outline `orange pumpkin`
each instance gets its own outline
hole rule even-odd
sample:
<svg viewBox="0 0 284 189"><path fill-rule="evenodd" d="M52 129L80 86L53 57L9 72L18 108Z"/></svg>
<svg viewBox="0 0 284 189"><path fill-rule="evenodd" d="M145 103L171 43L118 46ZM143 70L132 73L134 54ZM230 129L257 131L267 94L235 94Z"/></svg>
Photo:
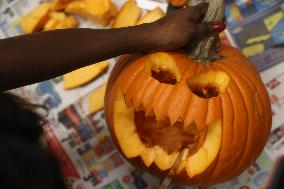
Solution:
<svg viewBox="0 0 284 189"><path fill-rule="evenodd" d="M132 162L139 162L148 170L163 176L167 175L174 165L175 170L172 176L174 180L200 185L207 185L225 181L239 175L246 168L254 162L261 152L267 140L271 125L271 112L269 99L266 90L256 69L236 48L221 44L217 53L212 45L215 38L213 37L199 43L192 51L190 57L185 51L151 53L146 55L131 55L122 57L114 67L108 82L105 99L105 105L106 121L115 142L125 157ZM204 49L210 49L210 52L205 52Z"/></svg>

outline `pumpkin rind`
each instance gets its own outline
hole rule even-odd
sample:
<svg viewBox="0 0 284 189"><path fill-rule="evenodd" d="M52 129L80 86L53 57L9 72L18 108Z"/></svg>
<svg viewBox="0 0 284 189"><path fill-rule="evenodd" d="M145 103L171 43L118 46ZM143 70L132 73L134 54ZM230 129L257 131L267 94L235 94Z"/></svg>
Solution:
<svg viewBox="0 0 284 189"><path fill-rule="evenodd" d="M212 184L227 180L239 175L242 171L254 162L262 150L266 142L271 126L271 110L268 96L265 88L257 71L241 53L233 47L222 45L220 49L220 54L225 58L213 62L209 64L201 64L195 61L182 52L171 52L166 53L173 58L181 75L180 81L174 85L161 83L153 78L144 68L145 63L148 59L149 55L141 56L136 55L123 57L115 66L110 78L106 92L105 103L106 118L107 124L117 144L120 145L120 142L114 133L114 123L116 119L113 117L115 109L116 97L119 90L121 90L128 108L133 108L133 111L143 110L149 115L154 115L158 121L168 118L172 125L178 121L183 121L185 126L195 123L200 131L207 128L208 125L218 119L222 121L222 133L221 146L216 158L211 162L207 169L196 175L191 178L187 175L185 162L182 163L174 179L179 181L202 185ZM219 96L208 99L201 98L192 93L186 84L187 80L198 75L211 71L221 71L226 73L231 78L226 88ZM157 165L154 160L153 151L144 149L142 157L148 170L153 170L163 176L170 167L169 165ZM161 157L170 158L164 154ZM129 160L140 159L136 157Z"/></svg>

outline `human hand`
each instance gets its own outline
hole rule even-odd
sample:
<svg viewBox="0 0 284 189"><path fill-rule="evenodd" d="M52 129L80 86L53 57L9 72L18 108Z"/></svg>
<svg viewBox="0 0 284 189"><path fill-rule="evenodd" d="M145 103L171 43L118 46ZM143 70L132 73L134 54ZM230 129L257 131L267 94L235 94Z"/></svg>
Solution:
<svg viewBox="0 0 284 189"><path fill-rule="evenodd" d="M166 16L159 20L150 24L151 32L148 32L149 38L152 39L152 47L151 51L166 51L180 48L185 46L192 40L197 38L201 38L207 36L220 33L227 27L223 22L211 23L201 23L207 11L208 7L208 3L201 3L201 4L176 10L170 13Z"/></svg>

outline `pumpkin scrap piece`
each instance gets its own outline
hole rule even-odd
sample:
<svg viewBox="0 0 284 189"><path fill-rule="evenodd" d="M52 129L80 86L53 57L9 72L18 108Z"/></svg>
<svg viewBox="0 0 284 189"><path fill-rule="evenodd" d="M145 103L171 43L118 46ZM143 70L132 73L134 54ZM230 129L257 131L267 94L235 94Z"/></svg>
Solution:
<svg viewBox="0 0 284 189"><path fill-rule="evenodd" d="M103 109L104 105L104 99L106 88L106 83L105 83L93 92L92 92L88 98L88 103L89 111L90 113L94 113L102 109Z"/></svg>
<svg viewBox="0 0 284 189"><path fill-rule="evenodd" d="M50 14L50 18L46 24L44 26L44 31L59 29L76 28L78 26L78 22L76 18L73 16L67 16L65 13L61 12L53 12L51 13Z"/></svg>
<svg viewBox="0 0 284 189"><path fill-rule="evenodd" d="M150 23L155 21L165 16L165 13L158 7L146 13L143 17L139 19L136 25L138 25L146 23Z"/></svg>
<svg viewBox="0 0 284 189"><path fill-rule="evenodd" d="M39 31L45 24L48 21L49 17L51 3L41 3L39 6L34 9L21 20L20 24L24 32L25 33L27 34Z"/></svg>
<svg viewBox="0 0 284 189"><path fill-rule="evenodd" d="M112 25L113 28L119 28L123 27L134 26L137 22L142 11L137 5L135 1L134 0L131 0L127 1L119 12L114 21Z"/></svg>
<svg viewBox="0 0 284 189"><path fill-rule="evenodd" d="M113 17L115 17L116 13L116 7L111 0L76 0L78 1L73 1L66 6L65 11L68 13L73 13L80 16L87 18L93 21L103 25L108 25Z"/></svg>
<svg viewBox="0 0 284 189"><path fill-rule="evenodd" d="M93 80L105 71L106 71L107 68L109 63L107 61L103 61L103 62L98 63L85 67L79 69L66 74L63 76L64 82L64 89L72 89L86 84Z"/></svg>
<svg viewBox="0 0 284 189"><path fill-rule="evenodd" d="M55 11L62 10L72 1L74 0L53 0L52 4L51 5L51 10Z"/></svg>

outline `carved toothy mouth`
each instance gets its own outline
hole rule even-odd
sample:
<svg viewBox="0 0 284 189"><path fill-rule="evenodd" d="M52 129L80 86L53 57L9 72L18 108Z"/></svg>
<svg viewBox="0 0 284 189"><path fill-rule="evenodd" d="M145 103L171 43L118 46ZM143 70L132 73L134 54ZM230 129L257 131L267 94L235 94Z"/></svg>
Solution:
<svg viewBox="0 0 284 189"><path fill-rule="evenodd" d="M144 111L135 112L135 123L138 135L144 144L148 147L160 146L169 154L177 152L184 148L188 148L191 154L198 149L198 145L200 137L200 133L196 125L192 123L190 126L184 127L184 122L177 122L173 125L171 125L169 119L167 119L160 121L156 120L155 116L146 116Z"/></svg>
<svg viewBox="0 0 284 189"><path fill-rule="evenodd" d="M141 157L146 167L150 166L154 163L161 171L165 171L171 168L181 152L182 148L187 148L187 158L180 163L177 172L184 170L186 170L189 177L192 177L200 173L206 169L216 157L221 146L222 132L222 123L219 119L209 124L204 135L201 135L201 130L196 133L195 129L189 128L189 130L183 131L184 125L179 123L172 125L158 123L155 118L151 115L147 117L144 112L140 110L136 112L133 106L126 106L125 98L121 90L118 91L114 106L114 115L113 119L115 136L124 155L128 158ZM170 139L172 135L176 134L177 131L179 136L183 135L182 139L178 139L178 144L168 144L176 141L176 136ZM190 139L184 140L184 136L192 138ZM150 126L157 127L154 131ZM162 133L158 130L163 130L164 128L166 130ZM168 132L171 128L173 131ZM162 141L159 137L163 138ZM202 144L199 143L203 140Z"/></svg>
<svg viewBox="0 0 284 189"><path fill-rule="evenodd" d="M145 166L149 167L153 164L157 166L161 171L165 171L171 168L181 152L187 151L186 159L181 162L177 172L185 170L190 178L201 173L207 169L217 156L221 146L222 136L222 122L219 116L206 115L207 106L212 106L213 101L207 102L205 99L216 97L225 91L230 79L228 75L221 71L211 71L194 76L191 72L178 67L173 57L169 54L160 52L152 54L145 58L146 61L138 61L124 73L128 73L122 78L114 92L116 96L113 108L113 121L112 121L115 137L124 155L128 158L141 158ZM133 69L137 66L139 67L139 71ZM180 70L183 70L183 78ZM200 119L198 113L202 114Z"/></svg>

